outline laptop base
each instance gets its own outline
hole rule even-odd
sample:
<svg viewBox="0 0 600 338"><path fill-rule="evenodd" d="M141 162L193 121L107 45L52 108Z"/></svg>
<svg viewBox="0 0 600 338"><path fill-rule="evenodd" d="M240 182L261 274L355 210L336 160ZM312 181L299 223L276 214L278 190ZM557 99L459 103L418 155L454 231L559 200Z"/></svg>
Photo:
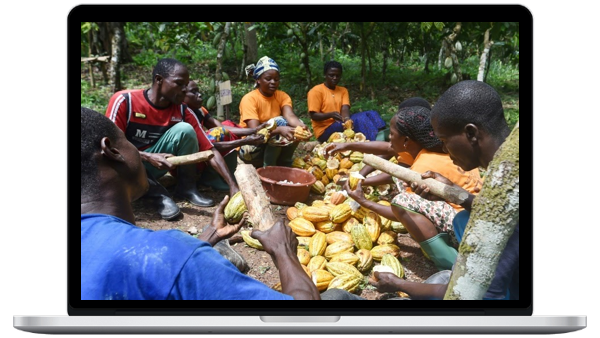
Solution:
<svg viewBox="0 0 600 338"><path fill-rule="evenodd" d="M585 328L587 324L587 316L423 316L388 317L382 316L347 316L299 317L245 316L236 317L224 316L20 316L14 315L13 326L20 330L36 333L57 334L294 334L298 333L307 334L550 334L571 332Z"/></svg>

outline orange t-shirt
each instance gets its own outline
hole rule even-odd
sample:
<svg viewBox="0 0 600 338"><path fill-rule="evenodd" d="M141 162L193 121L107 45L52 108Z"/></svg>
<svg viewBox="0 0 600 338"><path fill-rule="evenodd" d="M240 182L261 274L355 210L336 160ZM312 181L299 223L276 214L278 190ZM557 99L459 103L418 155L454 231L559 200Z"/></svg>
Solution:
<svg viewBox="0 0 600 338"><path fill-rule="evenodd" d="M341 113L341 109L343 105L350 105L348 90L344 87L338 86L333 90L326 87L324 83L315 86L308 92L307 99L308 110L319 113L325 113L336 112ZM323 121L319 121L311 120L313 132L317 139L329 126L335 122L335 120L331 118Z"/></svg>
<svg viewBox="0 0 600 338"><path fill-rule="evenodd" d="M407 152L401 152L397 154L397 159L398 163L401 163L410 166L412 166L414 162L414 158Z"/></svg>
<svg viewBox="0 0 600 338"><path fill-rule="evenodd" d="M290 96L285 92L278 90L270 97L264 96L258 88L244 95L239 105L240 117L240 126L246 129L248 120L257 120L261 123L265 122L272 118L277 117L282 115L283 106L288 106L292 107L292 101Z"/></svg>
<svg viewBox="0 0 600 338"><path fill-rule="evenodd" d="M410 169L419 173L423 173L429 170L440 174L447 178L455 184L466 190L472 194L476 194L475 188L481 189L483 184L479 170L476 168L470 171L465 172L463 169L453 163L448 154L433 152L423 149L416 157L413 164ZM463 208L459 205L449 203L457 210L462 210ZM406 190L410 191L410 187Z"/></svg>

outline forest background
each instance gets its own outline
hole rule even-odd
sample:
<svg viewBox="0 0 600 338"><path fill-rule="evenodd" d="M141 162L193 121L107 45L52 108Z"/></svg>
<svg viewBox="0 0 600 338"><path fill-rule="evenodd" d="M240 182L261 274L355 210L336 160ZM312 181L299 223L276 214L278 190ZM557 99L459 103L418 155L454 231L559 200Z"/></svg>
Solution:
<svg viewBox="0 0 600 338"><path fill-rule="evenodd" d="M324 81L323 66L328 60L335 60L343 64L343 76L339 85L348 88L351 101L351 113L369 110L376 110L388 124L401 101L410 97L419 96L434 104L438 97L452 84L463 79L478 79L490 84L499 92L503 100L506 116L511 128L519 119L519 23L513 22L220 22L83 22L81 26L81 104L104 114L111 95L118 90L150 88L152 69L158 59L166 57L176 58L188 66L191 78L197 81L203 95L205 105L214 117L239 122L239 102L244 95L253 89L254 81L246 76L244 68L266 54L279 64L281 71L280 89L289 94L293 101L294 111L306 124L310 125L306 100L308 89ZM232 104L220 106L218 83L228 80L231 84Z"/></svg>

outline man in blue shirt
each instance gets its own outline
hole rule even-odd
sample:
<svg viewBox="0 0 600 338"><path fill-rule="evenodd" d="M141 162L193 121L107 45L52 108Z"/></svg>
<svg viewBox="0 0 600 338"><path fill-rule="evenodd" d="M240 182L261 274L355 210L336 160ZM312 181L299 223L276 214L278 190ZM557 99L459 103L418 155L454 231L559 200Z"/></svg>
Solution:
<svg viewBox="0 0 600 338"><path fill-rule="evenodd" d="M278 268L283 292L274 291L266 285L241 273L237 268L211 247L236 233L246 221L246 215L239 224L231 225L224 221L223 211L229 199L225 197L218 207L211 223L197 239L179 230L153 231L136 227L131 202L143 196L148 189L148 180L138 150L108 118L90 109L81 108L81 300L161 299L165 300L180 299L321 299L318 290L301 266L296 254L297 240L291 229L280 220L267 231L252 231L251 236L259 240Z"/></svg>

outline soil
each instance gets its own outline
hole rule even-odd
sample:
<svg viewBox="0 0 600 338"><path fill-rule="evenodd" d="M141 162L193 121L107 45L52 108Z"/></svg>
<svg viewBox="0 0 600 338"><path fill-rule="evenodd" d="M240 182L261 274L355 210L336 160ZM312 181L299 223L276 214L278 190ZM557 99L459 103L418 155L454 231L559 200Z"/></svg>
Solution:
<svg viewBox="0 0 600 338"><path fill-rule="evenodd" d="M146 199L141 199L133 203L134 212L136 217L136 225L145 228L155 230L178 229L196 237L203 227L211 222L216 207L197 207L185 201L174 198L181 210L182 214L172 221L165 221L158 214L153 206ZM250 247L242 240L241 235L236 234L229 240L232 248L242 256L243 256L250 268L246 274L272 287L279 283L278 271L267 252ZM409 234L398 234L398 240L397 244L401 250L400 261L405 270L405 279L410 281L421 282L438 271L430 260L425 258L417 242L412 239ZM368 284L366 275L365 280L357 294L366 299L371 300L384 299L396 296L395 294L380 293L372 286ZM215 200L218 204L228 192L215 191L211 188L198 185L199 191L203 194ZM276 217L281 217L288 221L285 212L289 206L284 206L271 204L271 208ZM322 199L322 195L311 194L305 203L309 204L318 199ZM163 183L172 194L173 186L167 187L173 183L162 179ZM247 230L252 228L245 227L241 230Z"/></svg>

